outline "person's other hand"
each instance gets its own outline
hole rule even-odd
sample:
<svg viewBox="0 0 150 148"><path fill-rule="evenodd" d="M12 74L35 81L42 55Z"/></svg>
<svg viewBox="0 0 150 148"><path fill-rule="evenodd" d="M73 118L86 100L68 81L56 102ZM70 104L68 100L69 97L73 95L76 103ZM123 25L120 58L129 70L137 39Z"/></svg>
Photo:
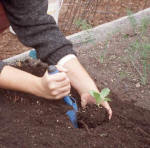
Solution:
<svg viewBox="0 0 150 148"><path fill-rule="evenodd" d="M84 109L85 108L87 104L92 104L90 103L96 104L96 100L88 93L85 93L81 95L81 105ZM109 116L109 121L111 119L112 115L112 110L108 102L104 101L100 104L107 110L107 112Z"/></svg>
<svg viewBox="0 0 150 148"><path fill-rule="evenodd" d="M60 99L69 94L70 93L71 85L70 87L70 82L69 77L68 79L66 72L67 74L67 70L60 66L57 66L57 68L60 72L55 74L49 75L47 71L46 71L44 75L41 79L41 85L40 90L38 95L47 99Z"/></svg>

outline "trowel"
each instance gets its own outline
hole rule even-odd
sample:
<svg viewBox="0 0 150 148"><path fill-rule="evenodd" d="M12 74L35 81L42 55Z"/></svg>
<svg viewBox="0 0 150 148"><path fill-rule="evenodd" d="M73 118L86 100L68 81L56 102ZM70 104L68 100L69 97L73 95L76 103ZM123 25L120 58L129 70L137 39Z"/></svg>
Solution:
<svg viewBox="0 0 150 148"><path fill-rule="evenodd" d="M71 109L73 110L68 110L66 113L66 114L69 118L71 122L75 128L78 128L77 115L78 107L77 106L76 99L70 96L65 96L64 99L65 103L73 108ZM55 74L59 72L56 67L57 66L52 65L48 67L48 74Z"/></svg>

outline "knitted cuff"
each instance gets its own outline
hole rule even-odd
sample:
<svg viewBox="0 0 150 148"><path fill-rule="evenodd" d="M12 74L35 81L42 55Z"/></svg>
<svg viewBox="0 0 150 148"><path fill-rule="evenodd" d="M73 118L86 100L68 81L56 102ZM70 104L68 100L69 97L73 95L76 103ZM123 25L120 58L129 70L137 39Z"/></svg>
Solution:
<svg viewBox="0 0 150 148"><path fill-rule="evenodd" d="M1 61L0 62L0 74L1 72L3 68L3 67L7 65L8 64Z"/></svg>
<svg viewBox="0 0 150 148"><path fill-rule="evenodd" d="M62 47L64 48L59 49L52 54L49 55L46 62L50 65L56 65L58 61L64 57L65 56L69 54L73 54L76 55L75 51L74 51L71 46L71 49L69 44L68 46Z"/></svg>

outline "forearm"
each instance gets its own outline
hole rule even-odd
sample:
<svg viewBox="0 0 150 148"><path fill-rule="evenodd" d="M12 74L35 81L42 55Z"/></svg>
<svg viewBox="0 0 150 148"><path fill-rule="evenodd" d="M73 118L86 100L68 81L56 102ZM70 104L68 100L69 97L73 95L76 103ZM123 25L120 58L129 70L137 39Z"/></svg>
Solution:
<svg viewBox="0 0 150 148"><path fill-rule="evenodd" d="M73 58L71 59L65 63L64 62L63 68L64 66L67 70L68 68L68 72L67 74L70 79L71 83L72 86L77 90L80 95L83 95L81 94L86 93L90 91L91 90L93 90L98 91L98 90L94 82L86 71L80 63L77 58Z"/></svg>
<svg viewBox="0 0 150 148"><path fill-rule="evenodd" d="M10 23L17 36L21 42L25 45L36 49L37 53L37 57L43 61L49 64L54 65L63 57L68 54L72 54L74 53L72 49L72 43L68 40L65 37L61 32L56 24L56 23L53 17L49 15L47 15L47 6L48 4L46 0L27 0L23 1L17 0L8 0L10 1L2 0L3 4L7 13ZM18 9L18 8L22 8L23 9Z"/></svg>
<svg viewBox="0 0 150 148"><path fill-rule="evenodd" d="M39 88L37 87L40 87L40 78L31 74L15 68L10 66L5 66L1 72L0 75L0 87L2 88L16 90L25 92L33 94L36 94Z"/></svg>

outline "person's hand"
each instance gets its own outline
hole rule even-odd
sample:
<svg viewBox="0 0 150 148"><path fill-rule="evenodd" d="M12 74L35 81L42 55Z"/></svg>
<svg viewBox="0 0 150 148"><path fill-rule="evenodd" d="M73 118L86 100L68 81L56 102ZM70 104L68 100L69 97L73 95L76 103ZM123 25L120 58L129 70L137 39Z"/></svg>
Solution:
<svg viewBox="0 0 150 148"><path fill-rule="evenodd" d="M69 78L72 86L76 89L79 94L81 98L81 103L82 107L84 107L89 103L96 103L95 99L89 94L90 89L91 90L94 90L98 92L99 92L95 83L87 72L84 68L80 63L77 58L72 58L74 59L71 59L65 63L64 63L63 67L68 69L67 75ZM101 105L107 110L109 117L110 120L112 116L112 112L111 108L107 102L102 102Z"/></svg>
<svg viewBox="0 0 150 148"><path fill-rule="evenodd" d="M46 71L44 75L41 79L41 85L40 90L38 95L47 99L60 99L69 94L70 93L71 85L70 87L70 82L69 77L68 79L66 72L67 74L67 70L60 66L57 66L57 68L60 72L55 74L49 75L47 71Z"/></svg>
<svg viewBox="0 0 150 148"><path fill-rule="evenodd" d="M96 100L88 93L85 93L81 95L81 105L84 109L85 108L87 104L92 104L90 103L96 104ZM109 116L109 121L111 119L112 115L112 110L108 102L104 101L100 104L107 110L107 112Z"/></svg>

